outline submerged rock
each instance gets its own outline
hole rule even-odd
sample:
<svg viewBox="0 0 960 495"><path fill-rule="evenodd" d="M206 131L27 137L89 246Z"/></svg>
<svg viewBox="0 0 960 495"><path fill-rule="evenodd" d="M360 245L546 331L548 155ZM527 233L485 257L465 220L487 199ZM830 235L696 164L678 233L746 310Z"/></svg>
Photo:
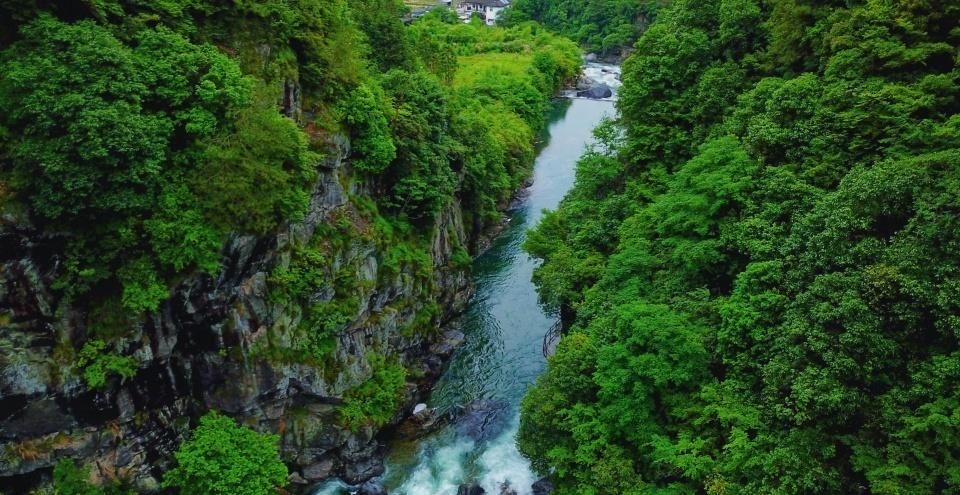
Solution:
<svg viewBox="0 0 960 495"><path fill-rule="evenodd" d="M481 399L468 404L456 419L456 428L459 435L468 437L478 442L489 440L497 436L507 428L506 404L500 401Z"/></svg>

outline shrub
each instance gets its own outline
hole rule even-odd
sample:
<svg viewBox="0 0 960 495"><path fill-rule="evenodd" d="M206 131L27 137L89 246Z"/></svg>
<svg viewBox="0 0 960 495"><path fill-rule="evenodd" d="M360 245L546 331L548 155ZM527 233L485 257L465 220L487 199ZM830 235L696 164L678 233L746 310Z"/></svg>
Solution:
<svg viewBox="0 0 960 495"><path fill-rule="evenodd" d="M406 369L397 362L390 362L384 356L377 354L368 354L368 360L373 370L371 378L359 386L348 391L345 395L343 404L339 410L339 419L342 425L355 430L365 426L382 426L390 421L400 405L405 387Z"/></svg>
<svg viewBox="0 0 960 495"><path fill-rule="evenodd" d="M83 377L89 387L96 389L105 387L110 375L117 375L123 378L132 378L138 370L137 363L133 358L110 352L105 352L106 344L103 340L92 340L84 344L77 357L77 366L83 370Z"/></svg>

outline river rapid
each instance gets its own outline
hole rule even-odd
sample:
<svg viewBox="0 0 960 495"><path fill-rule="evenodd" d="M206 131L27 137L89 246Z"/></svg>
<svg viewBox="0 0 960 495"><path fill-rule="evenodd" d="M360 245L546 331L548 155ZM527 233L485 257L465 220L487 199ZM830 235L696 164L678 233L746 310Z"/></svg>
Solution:
<svg viewBox="0 0 960 495"><path fill-rule="evenodd" d="M515 438L519 423L519 406L524 393L544 369L543 336L557 320L557 315L545 313L538 303L536 290L530 278L538 263L521 249L528 230L536 225L545 209L555 209L574 183L576 162L592 141L592 130L605 117L614 116L613 100L563 98L554 101L535 164L532 184L508 212L510 223L489 250L475 260L472 271L477 293L457 324L466 336L465 342L454 354L447 370L436 384L428 403L438 416L455 418L438 430L414 440L394 440L388 446L387 470L382 480L389 493L399 495L455 495L461 484L476 484L492 495L500 494L505 486L521 495L532 494L531 486L538 478L516 447ZM587 63L584 76L615 88L619 85L619 67ZM327 484L316 491L315 495L350 494L349 488L336 484Z"/></svg>

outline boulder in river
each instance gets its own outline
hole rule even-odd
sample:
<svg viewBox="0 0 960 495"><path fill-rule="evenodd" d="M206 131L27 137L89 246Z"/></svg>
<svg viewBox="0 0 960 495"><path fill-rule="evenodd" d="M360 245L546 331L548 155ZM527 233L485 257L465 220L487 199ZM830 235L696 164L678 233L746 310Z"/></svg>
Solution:
<svg viewBox="0 0 960 495"><path fill-rule="evenodd" d="M582 73L577 79L575 88L579 91L587 90L599 83L597 81L589 77Z"/></svg>
<svg viewBox="0 0 960 495"><path fill-rule="evenodd" d="M459 486L457 493L457 495L485 495L486 493L484 489L478 485L474 484L464 484Z"/></svg>
<svg viewBox="0 0 960 495"><path fill-rule="evenodd" d="M584 61L589 62L595 62L599 59L595 53L588 53L583 57Z"/></svg>
<svg viewBox="0 0 960 495"><path fill-rule="evenodd" d="M554 490L554 486L552 482L549 478L545 477L537 481L531 486L533 495L547 495L551 494Z"/></svg>
<svg viewBox="0 0 960 495"><path fill-rule="evenodd" d="M595 99L602 99L612 97L613 92L610 86L600 83L585 90L577 91L577 96L579 97Z"/></svg>
<svg viewBox="0 0 960 495"><path fill-rule="evenodd" d="M436 423L438 418L434 409L429 408L424 404L420 403L414 409L410 421L423 433L429 432Z"/></svg>
<svg viewBox="0 0 960 495"><path fill-rule="evenodd" d="M357 495L387 495L388 492L380 481L375 479L372 479L360 485L357 491Z"/></svg>

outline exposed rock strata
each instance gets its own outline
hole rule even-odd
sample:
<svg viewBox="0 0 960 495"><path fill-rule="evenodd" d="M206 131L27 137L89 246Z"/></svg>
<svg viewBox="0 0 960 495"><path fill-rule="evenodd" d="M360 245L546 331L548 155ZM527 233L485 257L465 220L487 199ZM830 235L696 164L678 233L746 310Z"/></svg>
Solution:
<svg viewBox="0 0 960 495"><path fill-rule="evenodd" d="M64 239L33 227L24 212L5 211L0 218L0 487L17 494L48 479L52 465L68 456L86 462L101 479L123 479L144 491L155 490L176 448L190 430L191 420L210 408L219 410L258 430L280 433L282 454L291 469L291 485L304 487L317 480L338 475L351 484L360 483L383 473L381 446L372 426L353 431L337 426L336 409L345 392L371 376L368 350L397 359L409 369L423 370L418 384L412 384L394 423L418 401L463 334L400 331L414 322L427 294L442 310L432 323L446 322L464 307L470 295L469 275L452 261L455 248L467 244L458 205L452 204L438 217L429 242L435 275L426 283L414 276L410 267L388 277L380 269L382 254L373 241L357 238L333 255L334 268L353 267L357 279L367 281L356 315L339 333L334 351L325 366L281 363L258 356L256 348L265 338L288 340L302 315L272 303L267 296L267 280L272 268L290 261L288 245L309 240L318 226L354 209L349 200L348 143L340 139L322 164L306 218L267 237L233 236L223 248L223 269L215 277L199 275L183 280L159 310L131 327L122 340L122 354L136 358L139 368L133 379L112 378L104 390L89 390L65 356L72 342L84 342L88 333L82 312L52 288L65 263L59 252ZM291 101L299 99L298 88L290 86L283 97ZM320 301L333 296L321 289L315 296Z"/></svg>

